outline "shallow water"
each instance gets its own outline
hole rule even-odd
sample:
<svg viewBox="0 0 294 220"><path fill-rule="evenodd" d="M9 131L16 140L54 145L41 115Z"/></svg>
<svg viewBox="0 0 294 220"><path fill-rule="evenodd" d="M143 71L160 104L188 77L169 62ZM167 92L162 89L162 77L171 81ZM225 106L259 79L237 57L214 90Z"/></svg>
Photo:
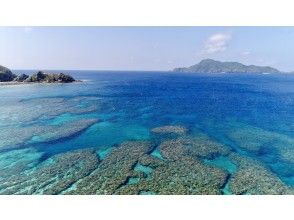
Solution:
<svg viewBox="0 0 294 220"><path fill-rule="evenodd" d="M294 183L294 75L215 75L211 76L161 72L67 71L78 79L86 79L86 82L69 84L47 84L0 86L0 193L6 194L167 194L293 194ZM168 129L179 129L155 133L151 129L163 126L176 126ZM92 183L101 184L96 191L88 191ZM150 145L148 149L132 146L143 142ZM41 178L37 176L41 171L46 173ZM98 174L103 177L98 180ZM190 166L191 172L186 168Z"/></svg>

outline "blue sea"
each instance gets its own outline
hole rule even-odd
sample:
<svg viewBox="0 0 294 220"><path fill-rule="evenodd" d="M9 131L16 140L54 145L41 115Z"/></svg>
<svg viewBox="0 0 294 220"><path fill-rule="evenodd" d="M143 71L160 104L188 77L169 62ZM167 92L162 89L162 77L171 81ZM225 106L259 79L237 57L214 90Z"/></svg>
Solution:
<svg viewBox="0 0 294 220"><path fill-rule="evenodd" d="M0 194L169 194L293 194L294 190L294 75L286 74L213 74L209 75L168 72L112 71L76 71L72 70L67 72L82 82L67 84L39 84L5 85L0 86ZM35 71L19 71L16 73L31 73Z"/></svg>

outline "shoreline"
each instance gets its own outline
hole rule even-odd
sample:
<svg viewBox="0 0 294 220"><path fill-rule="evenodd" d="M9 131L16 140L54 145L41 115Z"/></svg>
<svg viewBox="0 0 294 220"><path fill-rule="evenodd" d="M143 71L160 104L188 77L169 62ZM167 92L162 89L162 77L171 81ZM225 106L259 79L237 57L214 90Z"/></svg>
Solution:
<svg viewBox="0 0 294 220"><path fill-rule="evenodd" d="M77 80L73 82L51 82L53 83L47 82L20 82L12 81L4 82L0 82L0 86L15 85L26 85L41 84L68 84L77 83L86 82L86 80Z"/></svg>

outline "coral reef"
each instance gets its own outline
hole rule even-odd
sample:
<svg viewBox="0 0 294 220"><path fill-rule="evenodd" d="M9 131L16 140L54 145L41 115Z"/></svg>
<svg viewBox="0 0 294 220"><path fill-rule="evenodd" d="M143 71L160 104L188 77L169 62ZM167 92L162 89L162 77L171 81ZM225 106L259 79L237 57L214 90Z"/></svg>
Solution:
<svg viewBox="0 0 294 220"><path fill-rule="evenodd" d="M5 152L1 152L0 157L0 178L1 180L7 178L8 178L14 175L18 175L23 172L34 167L35 166L39 163L39 159L43 156L43 152L38 152L36 149L32 148L28 148L24 149L20 149L12 150Z"/></svg>
<svg viewBox="0 0 294 220"><path fill-rule="evenodd" d="M174 156L174 160L177 160L184 152L187 156L188 155L200 158L212 159L218 156L222 155L226 155L229 153L229 149L226 146L219 143L210 138L206 135L202 133L200 133L194 136L182 136L178 138L165 141L161 144L160 148L163 156L172 159ZM174 149L173 155L169 155L170 152L166 151L165 150L166 145L168 147L173 145Z"/></svg>
<svg viewBox="0 0 294 220"><path fill-rule="evenodd" d="M100 99L95 97L86 97L58 98L54 97L52 98L39 98L23 100L9 103L0 106L0 130L2 138L0 140L0 149L13 148L18 145L24 145L26 141L31 142L50 141L54 139L63 138L76 134L80 132L98 121L98 119L89 117L89 119L80 119L79 114L86 113L90 113L100 108L101 104ZM64 117L63 123L54 123L54 121L58 121L58 119ZM67 116L63 117L63 116L66 112Z"/></svg>
<svg viewBox="0 0 294 220"><path fill-rule="evenodd" d="M287 162L294 163L294 139L286 135L270 131L265 130L260 128L248 125L239 123L238 126L233 126L228 132L228 137L236 143L237 143L239 147L255 154L260 155L273 151L275 151L278 155L280 160Z"/></svg>
<svg viewBox="0 0 294 220"><path fill-rule="evenodd" d="M181 135L181 134L185 134L188 130L183 126L174 126L168 125L170 126L165 126L153 128L151 131L154 133L161 134L172 134L170 133Z"/></svg>
<svg viewBox="0 0 294 220"><path fill-rule="evenodd" d="M202 163L201 161L190 156L186 147L182 145L178 145L178 142L174 140L169 140L161 144L160 147L161 152L165 160L163 160L147 157L145 155L140 158L140 163L144 164L153 168L150 178L141 179L138 183L123 186L117 190L116 194L144 194L144 192L152 192L152 194L206 194L222 194L221 190L227 179L227 173L224 171L215 167L208 166ZM156 166L152 165L154 159Z"/></svg>
<svg viewBox="0 0 294 220"><path fill-rule="evenodd" d="M180 145L177 148L177 142L171 140L163 143L160 147L164 160L158 158L150 155L152 151L152 146L149 142L139 141L125 142L111 152L90 175L78 181L74 189L67 191L66 194L144 194L144 192L150 192L157 194L222 194L221 190L227 179L228 174L224 171L218 168L206 165L199 160L189 156L186 146ZM173 156L178 155L178 157Z"/></svg>
<svg viewBox="0 0 294 220"><path fill-rule="evenodd" d="M292 139L289 143L282 146L278 147L279 157L280 159L294 164L294 139Z"/></svg>
<svg viewBox="0 0 294 220"><path fill-rule="evenodd" d="M220 156L212 159L204 159L204 161L206 164L218 167L228 171L231 174L235 173L237 169L237 168L236 164L232 162L228 156Z"/></svg>
<svg viewBox="0 0 294 220"><path fill-rule="evenodd" d="M235 142L242 148L251 152L259 153L262 154L264 150L266 152L269 148L273 148L278 150L284 146L286 146L286 148L290 148L294 149L294 139L286 135L281 134L274 132L265 130L257 127L251 126L246 124L238 123L237 126L233 126L227 133L228 137Z"/></svg>
<svg viewBox="0 0 294 220"><path fill-rule="evenodd" d="M101 103L100 99L92 97L83 97L63 98L53 97L51 98L39 98L22 100L14 102L7 103L0 106L0 121L1 125L6 126L4 125L10 126L16 124L32 123L38 119L44 119L48 120L55 117L65 113L76 114L89 113L99 109L101 107ZM84 101L89 104L86 106L82 105Z"/></svg>
<svg viewBox="0 0 294 220"><path fill-rule="evenodd" d="M212 159L218 156L223 155L223 156L228 154L229 150L226 146L215 141L206 135L202 133L200 133L194 136L187 136L178 138L177 141L178 143L184 145L187 149L188 147L189 154L200 158Z"/></svg>
<svg viewBox="0 0 294 220"><path fill-rule="evenodd" d="M42 141L44 141L48 142L70 137L75 135L81 132L99 121L98 119L82 119L84 120L80 120L63 124L62 126L48 126L42 127L42 128L39 134L37 134L38 138Z"/></svg>
<svg viewBox="0 0 294 220"><path fill-rule="evenodd" d="M66 123L61 126L59 125L42 125L26 126L14 127L10 129L7 126L5 129L1 130L1 134L2 138L0 142L0 149L5 149L12 148L18 145L23 144L27 141L27 142L31 143L44 142L48 142L53 141L64 138L68 138L77 134L81 132L100 120L94 119L83 119L77 121Z"/></svg>
<svg viewBox="0 0 294 220"><path fill-rule="evenodd" d="M66 190L70 187L77 181L90 174L98 166L99 160L94 150L92 149L82 149L56 155L53 157L40 164L35 168L18 174L19 175L11 175L10 177L1 179L0 182L0 194L59 194Z"/></svg>
<svg viewBox="0 0 294 220"><path fill-rule="evenodd" d="M250 158L244 157L237 154L231 154L230 156L231 160L235 162L238 166L238 170L232 177L229 181L229 187L233 194L256 194L258 195L265 194L269 195L294 194L294 189L290 188L285 184L272 172L257 161Z"/></svg>
<svg viewBox="0 0 294 220"><path fill-rule="evenodd" d="M75 189L66 193L70 194L116 194L117 189L126 184L129 178L138 177L138 176L133 169L136 165L139 158L150 151L152 147L149 142L139 141L134 141L132 142L126 142L122 144L111 152L101 163L95 171L94 171L88 176L84 178L77 184Z"/></svg>
<svg viewBox="0 0 294 220"><path fill-rule="evenodd" d="M262 151L264 147L265 148L270 147L270 144L276 140L276 137L272 135L272 133L266 131L261 129L250 126L243 126L232 130L228 133L228 137L238 144L240 147L246 150L257 153Z"/></svg>
<svg viewBox="0 0 294 220"><path fill-rule="evenodd" d="M161 159L160 159L157 157L152 156L152 154L148 155L149 154L144 154L146 155L141 156L138 160L139 163L145 166L147 166L154 169L159 166L163 165L164 163L165 162Z"/></svg>
<svg viewBox="0 0 294 220"><path fill-rule="evenodd" d="M12 151L2 155L0 162L0 194L112 194L141 195L148 194L171 195L180 195L185 194L189 195L232 194L294 194L294 190L289 187L270 170L261 163L251 158L243 156L237 153L230 153L227 147L218 143L202 132L194 136L183 135L174 139L163 140L158 147L147 141L127 141L115 147L109 148L76 150L58 154L38 164L42 154L31 148ZM56 126L51 126L56 128L50 135L45 137L38 135L40 139L54 140L57 136L62 139L76 130L64 129L62 135ZM18 162L10 163L9 157L19 158ZM28 158L22 158L22 151L28 152ZM67 123L69 127L74 126ZM156 149L156 155L153 154Z"/></svg>

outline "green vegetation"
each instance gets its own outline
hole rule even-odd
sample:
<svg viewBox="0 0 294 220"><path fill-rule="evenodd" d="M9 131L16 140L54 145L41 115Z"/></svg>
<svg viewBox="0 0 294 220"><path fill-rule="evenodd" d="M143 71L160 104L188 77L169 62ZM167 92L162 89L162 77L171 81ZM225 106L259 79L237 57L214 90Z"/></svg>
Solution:
<svg viewBox="0 0 294 220"><path fill-rule="evenodd" d="M72 76L61 73L57 74L53 73L45 73L41 71L38 72L30 76L29 76L25 74L18 75L18 76L12 73L12 71L5 67L1 66L0 67L0 82L19 82L48 83L68 83L76 81Z"/></svg>
<svg viewBox="0 0 294 220"><path fill-rule="evenodd" d="M217 61L210 59L206 59L204 60L203 60L199 63L194 65L187 68L183 67L184 68L176 68L172 71L178 72L182 72L201 73L281 73L280 71L274 68L266 66L261 66L249 65L249 66L236 62L223 62Z"/></svg>
<svg viewBox="0 0 294 220"><path fill-rule="evenodd" d="M42 82L51 83L60 82L65 83L74 82L75 80L74 78L69 75L63 74L64 73L57 74L51 73L53 74L47 74L41 71L37 72L39 73L34 74L25 81L30 82Z"/></svg>

